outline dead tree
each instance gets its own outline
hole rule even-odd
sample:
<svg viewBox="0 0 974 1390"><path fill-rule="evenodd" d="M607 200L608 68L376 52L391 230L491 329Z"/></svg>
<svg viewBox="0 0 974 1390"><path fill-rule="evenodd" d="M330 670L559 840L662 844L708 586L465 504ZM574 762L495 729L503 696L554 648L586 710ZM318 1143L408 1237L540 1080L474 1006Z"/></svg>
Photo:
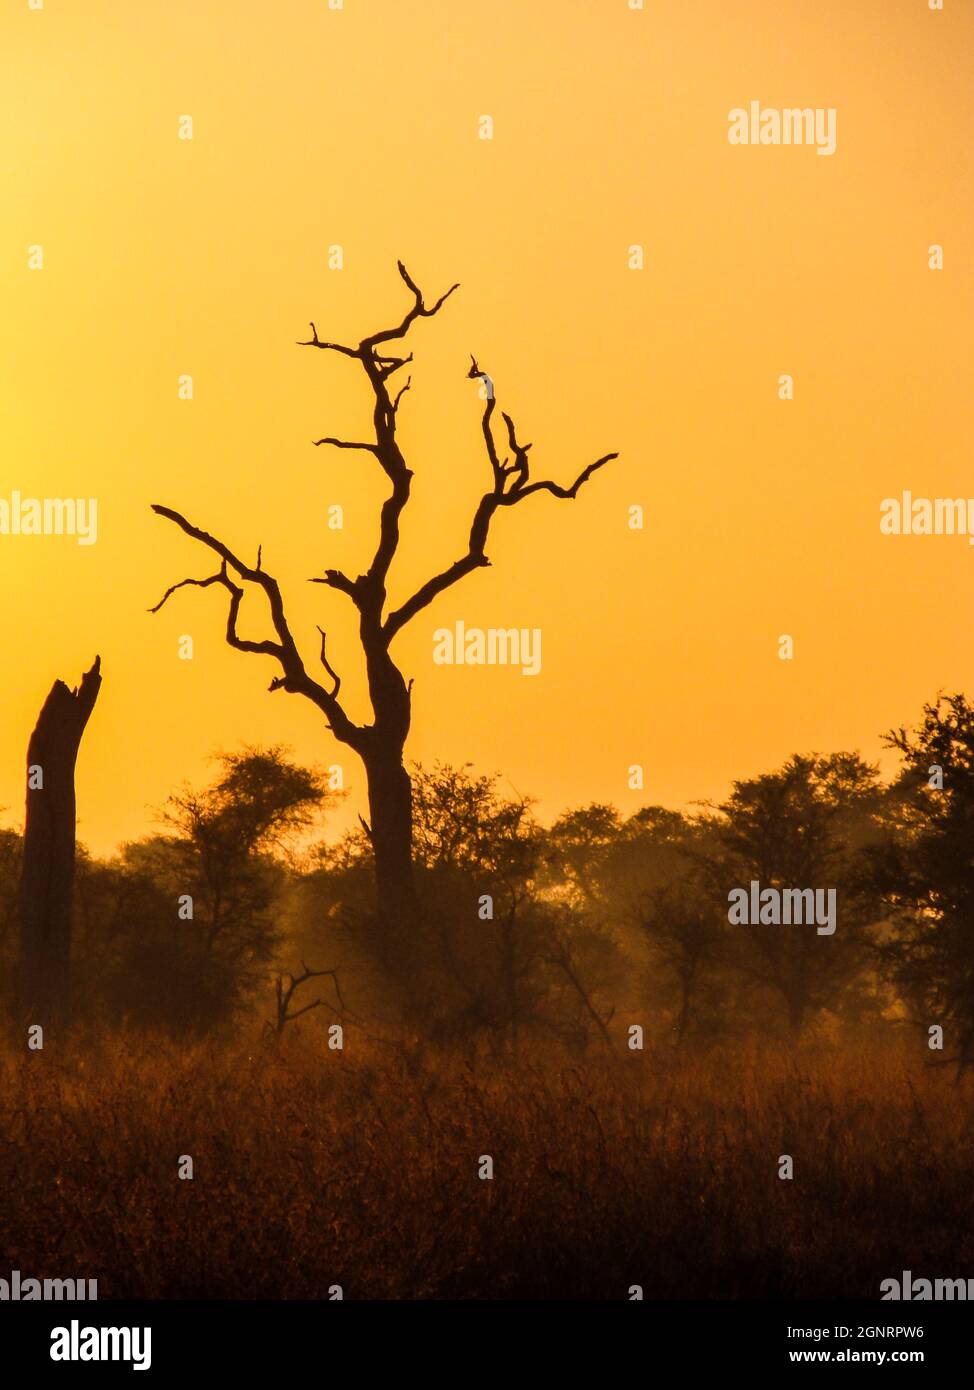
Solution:
<svg viewBox="0 0 974 1390"><path fill-rule="evenodd" d="M76 809L74 775L77 753L101 685L100 656L72 692L61 680L55 681L41 711L28 745L26 811L19 904L20 928L19 994L23 1015L29 1023L48 1027L66 1019L68 1004L71 918L75 859Z"/></svg>
<svg viewBox="0 0 974 1390"><path fill-rule="evenodd" d="M312 970L302 961L302 974L297 977L289 973L278 974L275 979L276 1013L275 1023L266 1025L272 1028L276 1037L280 1037L288 1023L292 1022L302 1015L319 1007L326 1007L335 1011L334 1007L319 997L292 1012L289 1011L292 1000L297 990L310 979L328 976L332 978L333 985L340 1009L344 1012L344 1005L336 969Z"/></svg>
<svg viewBox="0 0 974 1390"><path fill-rule="evenodd" d="M393 392L389 382L413 357L391 353L387 345L404 338L417 320L436 315L457 284L428 307L402 262L397 263L400 276L414 300L401 321L350 346L321 340L312 321L312 337L299 345L341 354L361 366L373 397L373 438L358 442L324 436L314 444L370 454L387 477L391 489L381 509L376 547L368 570L354 578L333 568L310 580L342 593L355 607L373 717L371 723L354 723L339 700L341 681L326 656L325 633L320 627L319 659L328 683L310 676L288 623L280 585L263 567L261 548L252 567L221 541L167 506L155 505L152 509L213 552L221 563L215 573L201 579L187 578L170 587L151 611L156 613L176 590L187 585L224 587L230 598L225 640L236 650L272 657L281 668L268 688L302 695L320 710L334 735L362 758L366 773L375 874L380 911L387 918L410 912L415 901L412 859L412 796L402 754L410 726L412 680L407 683L389 651L396 634L439 595L478 568L489 566L486 545L495 513L544 491L559 499L574 499L582 485L617 453L606 454L584 468L570 486L531 480L528 456L531 445L519 443L512 417L502 412L510 454L500 456L491 423L496 407L493 383L473 360L468 377L482 380L487 390L481 426L490 470L490 485L475 508L465 552L396 606L387 608L387 579L399 545L401 517L410 497L412 474L397 440L397 416L411 378ZM236 626L245 583L264 591L275 636L257 641L241 637Z"/></svg>

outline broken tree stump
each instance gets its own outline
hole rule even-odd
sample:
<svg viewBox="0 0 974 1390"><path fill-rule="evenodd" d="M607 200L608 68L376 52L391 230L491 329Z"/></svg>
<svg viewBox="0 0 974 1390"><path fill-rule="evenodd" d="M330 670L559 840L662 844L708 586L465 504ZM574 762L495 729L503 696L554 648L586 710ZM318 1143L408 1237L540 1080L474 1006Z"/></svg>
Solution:
<svg viewBox="0 0 974 1390"><path fill-rule="evenodd" d="M62 680L56 680L42 708L28 745L26 811L19 904L20 936L19 992L22 1015L28 1024L50 1027L68 1016L71 917L75 862L76 810L74 776L77 753L101 685L99 656L76 689L70 690Z"/></svg>

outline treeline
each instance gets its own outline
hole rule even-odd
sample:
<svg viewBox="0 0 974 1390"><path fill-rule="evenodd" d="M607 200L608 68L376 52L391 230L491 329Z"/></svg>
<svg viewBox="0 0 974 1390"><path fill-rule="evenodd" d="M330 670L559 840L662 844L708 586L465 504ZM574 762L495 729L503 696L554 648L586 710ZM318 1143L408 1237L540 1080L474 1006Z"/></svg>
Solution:
<svg viewBox="0 0 974 1390"><path fill-rule="evenodd" d="M504 794L500 779L449 766L415 770L415 852L421 912L392 922L377 915L367 826L332 844L319 838L336 801L319 772L295 764L281 747L223 755L211 785L172 794L159 831L103 861L81 853L76 882L72 947L72 1001L75 1018L167 1028L175 1034L200 1034L254 1014L279 1033L296 1017L360 1029L383 1042L504 1048L546 1038L571 1048L625 1049L639 1026L646 1046L710 1046L755 1033L786 1044L808 1036L915 1026L944 1047L931 1055L966 1066L974 1055L974 706L955 694L925 706L918 727L886 736L901 765L890 783L856 753L792 757L774 772L735 782L726 801L683 813L649 805L626 819L611 805L591 803L542 826L529 800ZM728 895L754 883L762 889L835 890L835 931L824 935L811 923L731 922ZM15 998L20 835L0 831L0 957L7 1004Z"/></svg>

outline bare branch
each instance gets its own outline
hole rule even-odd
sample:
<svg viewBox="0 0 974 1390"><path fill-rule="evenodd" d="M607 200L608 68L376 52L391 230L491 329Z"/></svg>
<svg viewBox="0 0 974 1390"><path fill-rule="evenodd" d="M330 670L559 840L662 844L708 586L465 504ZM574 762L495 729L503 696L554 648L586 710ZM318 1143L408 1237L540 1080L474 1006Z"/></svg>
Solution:
<svg viewBox="0 0 974 1390"><path fill-rule="evenodd" d="M297 345L308 346L325 350L335 351L348 356L357 357L361 354L358 348L352 348L345 345L319 340L315 324L311 321L310 325L313 336L311 340L299 341Z"/></svg>
<svg viewBox="0 0 974 1390"><path fill-rule="evenodd" d="M312 577L308 582L323 584L346 594L357 602L359 593L356 583L341 571L334 569L328 569L323 577Z"/></svg>
<svg viewBox="0 0 974 1390"><path fill-rule="evenodd" d="M382 631L387 643L419 612L427 606L441 593L478 568L490 566L485 550L492 520L499 507L513 505L535 492L546 491L561 499L574 499L582 485L603 465L617 457L617 453L607 454L585 468L570 487L563 487L549 480L531 483L528 455L532 445L519 443L514 422L509 414L503 413L510 448L514 456L513 463L499 458L491 422L496 404L492 380L480 367L471 353L471 365L467 378L483 380L488 390L481 426L493 478L493 487L481 497L474 514L469 537L467 553L430 579L385 620Z"/></svg>
<svg viewBox="0 0 974 1390"><path fill-rule="evenodd" d="M226 573L224 565L220 572L203 579L186 578L170 586L156 604L147 610L151 615L159 612L173 593L186 586L193 586L205 588L215 584L223 583Z"/></svg>
<svg viewBox="0 0 974 1390"><path fill-rule="evenodd" d="M383 625L383 633L388 643L418 612L426 607L441 593L477 568L490 566L490 560L483 554L477 555L472 548L467 554L427 581L407 600L396 610L390 614Z"/></svg>
<svg viewBox="0 0 974 1390"><path fill-rule="evenodd" d="M413 361L413 354L409 353L406 357L390 357L375 355L374 360L378 368L381 380L385 380L402 367Z"/></svg>
<svg viewBox="0 0 974 1390"><path fill-rule="evenodd" d="M226 634L227 645L242 652L271 656L279 662L283 673L271 681L269 691L283 690L304 695L322 710L332 730L341 741L358 750L364 748L369 732L352 722L337 701L337 689L329 691L308 675L286 620L279 583L262 567L262 552L259 548L256 568L249 567L222 541L190 523L184 516L170 508L155 503L151 510L175 523L186 534L214 551L222 560L220 571L206 581L185 580L171 587L152 611L158 611L172 593L189 583L201 587L219 583L230 595ZM265 593L277 640L252 641L239 636L237 625L244 589L230 579L227 568L231 568L244 580L258 585Z"/></svg>
<svg viewBox="0 0 974 1390"><path fill-rule="evenodd" d="M169 587L157 604L148 610L152 614L159 612L173 593L187 585L204 588L217 584L225 588L231 595L228 616L226 639L229 645L238 650L282 658L283 650L279 644L271 641L253 642L240 637L236 627L240 605L244 591L230 580L227 571L227 564L224 559L218 572L202 580L187 578Z"/></svg>
<svg viewBox="0 0 974 1390"><path fill-rule="evenodd" d="M258 572L252 570L241 561L237 557L225 544L201 529L194 526L184 517L174 510L159 504L152 504L151 510L172 521L190 537L199 541L219 555L225 564L229 564L243 577L256 577Z"/></svg>
<svg viewBox="0 0 974 1390"><path fill-rule="evenodd" d="M397 261L397 267L401 277L414 296L415 303L397 327L379 332L364 340L362 346L373 347L383 342L394 340L403 337L413 322L420 317L431 317L436 314L449 297L460 285L455 284L448 290L430 307L426 307L420 290L411 277L402 261Z"/></svg>
<svg viewBox="0 0 974 1390"><path fill-rule="evenodd" d="M603 456L583 469L571 486L566 488L547 480L539 481L517 489L516 496L511 496L510 501L517 501L538 491L545 490L560 499L573 500L581 487L593 474L607 463L619 457L618 452L612 452Z"/></svg>
<svg viewBox="0 0 974 1390"><path fill-rule="evenodd" d="M336 969L312 970L302 961L302 974L296 977L289 973L278 974L275 981L276 1007L277 1016L275 1025L270 1025L277 1036L281 1035L287 1023L292 1022L304 1014L318 1007L326 1007L341 1017L345 1007L339 984L338 975ZM319 998L293 1011L289 1011L292 998L297 990L308 980L330 975L340 1010ZM284 983L285 979L288 983L286 989Z"/></svg>
<svg viewBox="0 0 974 1390"><path fill-rule="evenodd" d="M319 625L318 630L321 637L320 658L320 662L333 681L333 688L330 693L333 698L337 698L341 684L340 678L331 667L326 656L326 633Z"/></svg>
<svg viewBox="0 0 974 1390"><path fill-rule="evenodd" d="M332 436L312 441L315 447L323 445L329 445L341 449L366 451L376 455L377 447L375 443L344 441Z"/></svg>
<svg viewBox="0 0 974 1390"><path fill-rule="evenodd" d="M256 642L241 638L236 631L240 605L245 591L226 577L223 583L231 595L226 632L226 642L233 648L240 651L271 656L285 663L285 652L281 644L268 640Z"/></svg>

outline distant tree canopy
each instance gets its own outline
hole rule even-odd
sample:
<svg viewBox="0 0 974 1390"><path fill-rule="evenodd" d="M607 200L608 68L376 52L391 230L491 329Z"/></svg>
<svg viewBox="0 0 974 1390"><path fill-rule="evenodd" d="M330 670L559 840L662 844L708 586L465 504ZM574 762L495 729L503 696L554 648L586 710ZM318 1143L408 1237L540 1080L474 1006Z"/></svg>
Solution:
<svg viewBox="0 0 974 1390"><path fill-rule="evenodd" d="M883 917L882 903L864 878L863 851L878 839L877 815L882 800L877 771L854 754L836 754L829 757L793 757L777 772L735 783L730 797L720 806L713 824L719 846L709 866L719 902L726 903L729 889L757 882L764 888L813 887L834 891L842 924L825 947L813 930L755 923L726 937L736 965L742 975L781 999L790 1031L797 1036L810 1016L842 1006L844 994L861 980L869 944L868 927Z"/></svg>
<svg viewBox="0 0 974 1390"><path fill-rule="evenodd" d="M894 911L892 933L882 946L884 958L916 1021L925 1028L940 1023L952 1045L945 1050L964 1068L974 1062L974 708L965 696L954 693L925 706L919 726L912 731L901 728L888 734L887 743L901 753L904 766L886 799L887 840L874 859L876 884Z"/></svg>
<svg viewBox="0 0 974 1390"><path fill-rule="evenodd" d="M160 815L165 832L125 846L117 857L106 862L83 857L79 870L76 916L76 971L93 1012L191 1031L226 1022L250 1002L258 985L266 979L285 937L279 918L293 872L288 851L294 837L308 832L331 798L318 774L291 761L282 748L249 748L219 757L220 774L202 790L184 787L173 793Z"/></svg>
<svg viewBox="0 0 974 1390"><path fill-rule="evenodd" d="M310 995L292 992L289 1015L306 1028L335 1017L374 1036L465 1046L518 1047L528 1037L621 1051L637 1023L650 1046L707 1046L732 1036L758 1036L786 1044L822 1030L941 1026L945 1044L932 1060L974 1061L974 708L959 694L926 705L918 728L887 736L903 763L889 784L855 753L792 757L772 772L734 782L726 800L685 813L648 805L627 817L604 802L570 809L545 827L528 799L505 789L502 778L448 765L412 769L417 914L398 933L377 913L372 886L372 844L365 828L325 841L319 829L334 800L318 773L293 761L281 747L222 754L210 785L176 789L161 812L162 829L104 861L80 854L73 926L75 993L86 1015L191 1033L227 1025L247 1011L269 1018L274 975L309 983L326 975L334 986L322 1011ZM834 893L835 930L821 935L813 921L731 920L730 895L759 889ZM21 838L10 829L0 831L0 961L9 1004Z"/></svg>
<svg viewBox="0 0 974 1390"><path fill-rule="evenodd" d="M271 913L280 866L276 858L296 833L307 830L328 796L320 776L289 761L281 748L222 755L220 779L201 792L187 787L171 796L162 818L173 834L149 847L149 852L169 857L168 871L171 888L192 897L197 936L207 953L257 966L268 962L280 937Z"/></svg>

